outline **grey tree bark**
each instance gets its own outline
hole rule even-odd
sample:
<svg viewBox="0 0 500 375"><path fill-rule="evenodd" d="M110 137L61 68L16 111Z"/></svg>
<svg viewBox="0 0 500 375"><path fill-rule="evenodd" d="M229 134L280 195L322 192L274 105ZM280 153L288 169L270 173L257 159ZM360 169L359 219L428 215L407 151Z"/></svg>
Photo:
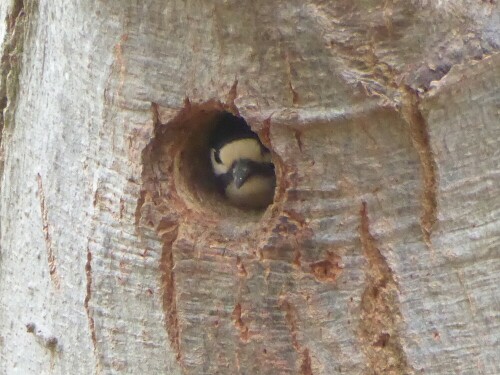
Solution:
<svg viewBox="0 0 500 375"><path fill-rule="evenodd" d="M9 374L499 374L500 291L500 7L496 1L299 0L285 1L118 1L14 0L0 2L1 102L0 373ZM207 135L221 110L242 114L272 152L278 180L274 203L264 212L246 212L230 206L213 189L206 161Z"/></svg>

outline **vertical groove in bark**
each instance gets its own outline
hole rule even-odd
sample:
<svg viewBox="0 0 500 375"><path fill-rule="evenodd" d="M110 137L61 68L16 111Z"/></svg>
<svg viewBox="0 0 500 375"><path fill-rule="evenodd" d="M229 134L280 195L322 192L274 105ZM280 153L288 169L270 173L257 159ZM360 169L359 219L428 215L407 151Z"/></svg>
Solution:
<svg viewBox="0 0 500 375"><path fill-rule="evenodd" d="M92 312L89 306L89 304L92 294L92 254L89 248L87 246L87 260L85 265L86 283L86 295L84 301L84 308L86 312L88 323L90 333L92 342L94 355L96 360L96 373L99 373L99 360L97 350L97 340L96 335L95 324Z"/></svg>
<svg viewBox="0 0 500 375"><path fill-rule="evenodd" d="M48 219L48 213L45 198L45 194L43 188L42 179L39 173L37 176L38 190L38 197L40 201L41 216L44 236L46 248L49 273L52 281L56 289L60 289L60 282L57 270L57 263L53 248L52 241L51 230L50 225Z"/></svg>
<svg viewBox="0 0 500 375"><path fill-rule="evenodd" d="M233 321L235 326L238 330L241 341L246 342L248 342L250 337L249 330L248 326L245 323L242 319L242 308L240 303L237 303L233 311L232 316Z"/></svg>
<svg viewBox="0 0 500 375"><path fill-rule="evenodd" d="M297 336L298 332L298 323L300 320L297 314L296 308L284 297L281 297L279 303L279 307L282 311L284 313L285 321L287 325L290 332L292 346L299 355L300 359L299 374L302 375L313 375L311 364L311 359L308 348L304 347L300 344Z"/></svg>
<svg viewBox="0 0 500 375"><path fill-rule="evenodd" d="M423 181L422 203L421 226L424 240L428 248L432 248L431 237L434 225L437 220L437 167L430 144L428 129L426 122L420 111L418 94L410 89L406 87L403 99L402 108L402 112L403 116L409 125L410 132L413 144L417 151L420 159L422 177Z"/></svg>
<svg viewBox="0 0 500 375"><path fill-rule="evenodd" d="M285 299L281 299L279 307L285 315L285 320L287 324L291 336L292 344L296 351L300 351L300 345L297 339L297 316L295 308Z"/></svg>
<svg viewBox="0 0 500 375"><path fill-rule="evenodd" d="M311 359L308 348L304 349L303 354L302 362L300 370L300 375L313 375L311 364Z"/></svg>
<svg viewBox="0 0 500 375"><path fill-rule="evenodd" d="M232 112L234 113L238 113L238 109L235 104L235 101L238 95L237 91L238 81L236 78L227 96L227 102L226 100L227 105Z"/></svg>
<svg viewBox="0 0 500 375"><path fill-rule="evenodd" d="M162 236L163 246L160 264L160 269L162 277L163 307L166 320L166 327L173 348L177 355L177 360L181 359L180 343L179 336L179 328L177 312L176 297L176 292L174 274L174 263L172 250L172 246L178 234L178 228L175 227L167 233Z"/></svg>
<svg viewBox="0 0 500 375"><path fill-rule="evenodd" d="M362 249L367 262L365 274L366 280L366 286L361 299L360 340L370 366L370 373L379 374L410 374L414 372L407 362L406 355L400 342L398 325L401 319L400 314L397 287L392 271L377 246L375 240L371 234L366 202L363 202L360 212L360 223L359 232Z"/></svg>
<svg viewBox="0 0 500 375"><path fill-rule="evenodd" d="M245 278L249 275L248 274L244 265L240 257L238 255L236 258L236 264L238 272L238 275L243 278Z"/></svg>

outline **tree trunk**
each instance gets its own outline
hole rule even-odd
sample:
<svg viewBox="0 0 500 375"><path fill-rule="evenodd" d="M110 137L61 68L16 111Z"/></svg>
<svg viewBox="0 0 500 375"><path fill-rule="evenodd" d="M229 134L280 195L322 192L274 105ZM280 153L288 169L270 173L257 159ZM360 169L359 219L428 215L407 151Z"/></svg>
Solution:
<svg viewBox="0 0 500 375"><path fill-rule="evenodd" d="M0 4L1 102L0 372L4 374L309 374L499 374L500 194L500 6L494 1L295 0L291 1L67 1L3 0ZM278 178L274 203L261 213L231 207L214 188L207 155L207 139L218 115L225 110L243 116L272 152Z"/></svg>

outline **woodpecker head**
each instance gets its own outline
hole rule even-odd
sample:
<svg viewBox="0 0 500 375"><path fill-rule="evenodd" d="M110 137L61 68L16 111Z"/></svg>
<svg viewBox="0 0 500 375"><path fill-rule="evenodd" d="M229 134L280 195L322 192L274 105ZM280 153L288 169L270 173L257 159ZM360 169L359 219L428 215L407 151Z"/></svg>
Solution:
<svg viewBox="0 0 500 375"><path fill-rule="evenodd" d="M243 118L235 116L229 113L224 113L213 131L210 141L210 157L213 170L219 186L221 190L232 204L242 207L251 208L264 208L272 202L276 183L275 174L270 152L260 141L257 135L252 131Z"/></svg>

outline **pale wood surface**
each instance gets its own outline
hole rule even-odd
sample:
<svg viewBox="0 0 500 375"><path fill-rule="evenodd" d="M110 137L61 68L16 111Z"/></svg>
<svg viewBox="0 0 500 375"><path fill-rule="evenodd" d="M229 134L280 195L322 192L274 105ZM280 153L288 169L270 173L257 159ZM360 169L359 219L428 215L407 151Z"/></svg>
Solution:
<svg viewBox="0 0 500 375"><path fill-rule="evenodd" d="M499 374L500 278L500 4L492 1L208 1L82 2L25 0L14 27L0 26L2 64L3 105L0 255L0 372L6 374L440 374ZM241 212L226 205L215 192L205 169L203 150L214 114L222 110L239 110L272 151L278 174L277 202L263 214ZM21 3L0 4L1 22Z"/></svg>

